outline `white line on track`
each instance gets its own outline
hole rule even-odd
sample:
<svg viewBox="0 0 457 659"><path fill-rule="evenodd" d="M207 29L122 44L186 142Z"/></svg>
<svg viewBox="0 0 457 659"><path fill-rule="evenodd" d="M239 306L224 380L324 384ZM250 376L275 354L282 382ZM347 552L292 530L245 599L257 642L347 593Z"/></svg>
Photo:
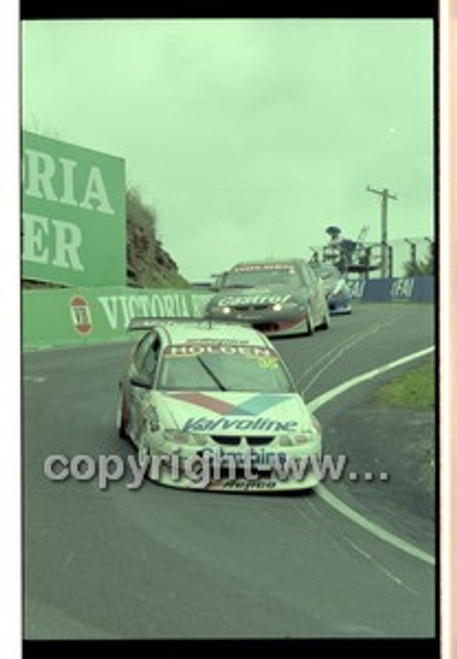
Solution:
<svg viewBox="0 0 457 659"><path fill-rule="evenodd" d="M324 485L319 484L316 489L316 493L329 505L338 512L346 517L375 536L410 555L431 565L435 565L435 557L421 550L410 543L391 533L354 510L334 495L324 486ZM308 403L308 407L313 411L315 411L338 396L357 385L372 379L390 370L429 354L435 350L434 345L403 357L355 377L324 393Z"/></svg>
<svg viewBox="0 0 457 659"><path fill-rule="evenodd" d="M337 346L327 353L325 353L322 357L330 356L331 353L335 352L328 362L323 365L319 370L307 383L302 392L302 397L309 389L322 375L327 369L331 366L346 352L351 348L365 339L398 321L401 318L399 317L389 321L384 321L365 331L339 346ZM305 371L300 378L299 383L304 378Z"/></svg>
<svg viewBox="0 0 457 659"><path fill-rule="evenodd" d="M434 351L435 347L432 346L403 357L371 370L344 382L321 395L309 402L307 404L311 411L315 411L334 398L359 384L374 378L399 366L420 358Z"/></svg>
<svg viewBox="0 0 457 659"><path fill-rule="evenodd" d="M330 360L323 365L313 377L311 382L308 382L306 386L301 393L304 394L316 380L320 377L322 373L349 349L366 338L379 331L388 327L411 314L411 312L408 314L400 314L390 319L383 319L374 325L355 334L342 342L341 344L334 346L326 352L317 360L302 372L296 383L298 387L304 379L310 372L315 371L317 366L328 359Z"/></svg>
<svg viewBox="0 0 457 659"><path fill-rule="evenodd" d="M435 557L416 547L410 543L391 533L362 515L355 511L334 495L323 485L319 484L316 489L316 493L329 505L340 513L378 538L392 545L410 555L431 565L435 565Z"/></svg>
<svg viewBox="0 0 457 659"><path fill-rule="evenodd" d="M401 587L411 594L415 596L420 598L420 594L414 589L409 586L403 581L398 577L391 572L381 563L375 559L363 549L357 545L349 538L345 536L346 541L351 547L368 561L372 564L382 573L390 579L397 585Z"/></svg>

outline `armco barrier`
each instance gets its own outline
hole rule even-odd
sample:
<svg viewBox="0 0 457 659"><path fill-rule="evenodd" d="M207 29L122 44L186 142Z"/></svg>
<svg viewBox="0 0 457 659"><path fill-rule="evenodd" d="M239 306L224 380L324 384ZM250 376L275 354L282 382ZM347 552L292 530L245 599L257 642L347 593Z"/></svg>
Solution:
<svg viewBox="0 0 457 659"><path fill-rule="evenodd" d="M22 343L24 350L50 346L70 346L128 339L127 327L132 316L147 315L159 317L168 316L189 317L201 315L206 301L212 296L206 291L200 291L193 289L133 289L125 287L73 288L54 290L26 290L22 292Z"/></svg>
<svg viewBox="0 0 457 659"><path fill-rule="evenodd" d="M22 342L24 350L45 347L80 345L128 339L127 327L131 318L138 315L192 317L202 315L204 306L213 294L204 289L136 289L124 287L72 288L53 290L25 290L22 294ZM424 276L415 278L405 278L354 280L350 283L354 297L362 302L393 302L397 301L434 302L434 276Z"/></svg>
<svg viewBox="0 0 457 659"><path fill-rule="evenodd" d="M435 285L433 276L423 276L411 278L404 277L398 278L376 279L362 280L364 279L353 280L350 284L354 298L359 299L363 302L402 302L406 301L417 302L434 302L435 294Z"/></svg>

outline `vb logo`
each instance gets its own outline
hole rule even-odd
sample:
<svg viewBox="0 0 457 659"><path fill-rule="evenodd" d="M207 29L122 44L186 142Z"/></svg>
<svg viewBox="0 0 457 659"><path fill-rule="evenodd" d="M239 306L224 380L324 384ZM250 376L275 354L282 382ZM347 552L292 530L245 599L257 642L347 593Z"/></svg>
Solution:
<svg viewBox="0 0 457 659"><path fill-rule="evenodd" d="M70 308L73 325L77 333L81 335L88 335L92 330L92 322L90 310L88 303L84 297L76 296L70 300Z"/></svg>

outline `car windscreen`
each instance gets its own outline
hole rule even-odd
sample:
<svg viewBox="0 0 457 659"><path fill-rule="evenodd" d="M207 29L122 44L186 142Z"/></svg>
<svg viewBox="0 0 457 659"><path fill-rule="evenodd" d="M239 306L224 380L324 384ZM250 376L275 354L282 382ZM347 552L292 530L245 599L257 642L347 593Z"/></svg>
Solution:
<svg viewBox="0 0 457 659"><path fill-rule="evenodd" d="M251 346L231 345L183 345L169 346L164 352L158 382L158 388L167 390L226 391L250 391L282 393L294 392L294 387L277 354L267 348Z"/></svg>
<svg viewBox="0 0 457 659"><path fill-rule="evenodd" d="M342 276L336 267L332 266L320 266L314 268L314 271L317 276L324 280L334 279L338 279Z"/></svg>
<svg viewBox="0 0 457 659"><path fill-rule="evenodd" d="M285 285L298 285L301 283L300 278L295 268L292 266L244 266L231 270L225 277L222 284L223 288L238 287L256 287L266 285L278 284Z"/></svg>

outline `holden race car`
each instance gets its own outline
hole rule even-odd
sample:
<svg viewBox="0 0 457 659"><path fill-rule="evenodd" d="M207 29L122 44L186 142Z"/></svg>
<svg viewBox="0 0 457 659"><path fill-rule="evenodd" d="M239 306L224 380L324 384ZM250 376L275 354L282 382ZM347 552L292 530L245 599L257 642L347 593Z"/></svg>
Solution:
<svg viewBox="0 0 457 659"><path fill-rule="evenodd" d="M120 380L116 423L119 436L131 440L137 449L139 462L150 461L149 478L162 484L189 489L266 492L282 490L300 490L315 487L319 481L319 470L314 468L322 453L321 426L304 402L279 354L264 335L250 327L233 323L186 319L172 320L138 318L131 321L131 329L144 330L144 334L132 351Z"/></svg>
<svg viewBox="0 0 457 659"><path fill-rule="evenodd" d="M350 302L351 298L351 292L346 280L337 267L329 263L319 263L310 263L315 273L323 282L329 310L331 315L342 314L348 314L352 313L352 307Z"/></svg>
<svg viewBox="0 0 457 659"><path fill-rule="evenodd" d="M328 329L330 324L330 317L322 281L315 277L313 269L302 259L242 262L236 265L220 277L215 288L218 292L210 299L206 306L206 317L216 319L227 318L249 322L252 327L262 332L267 336L276 336L302 334L312 335L317 328Z"/></svg>

